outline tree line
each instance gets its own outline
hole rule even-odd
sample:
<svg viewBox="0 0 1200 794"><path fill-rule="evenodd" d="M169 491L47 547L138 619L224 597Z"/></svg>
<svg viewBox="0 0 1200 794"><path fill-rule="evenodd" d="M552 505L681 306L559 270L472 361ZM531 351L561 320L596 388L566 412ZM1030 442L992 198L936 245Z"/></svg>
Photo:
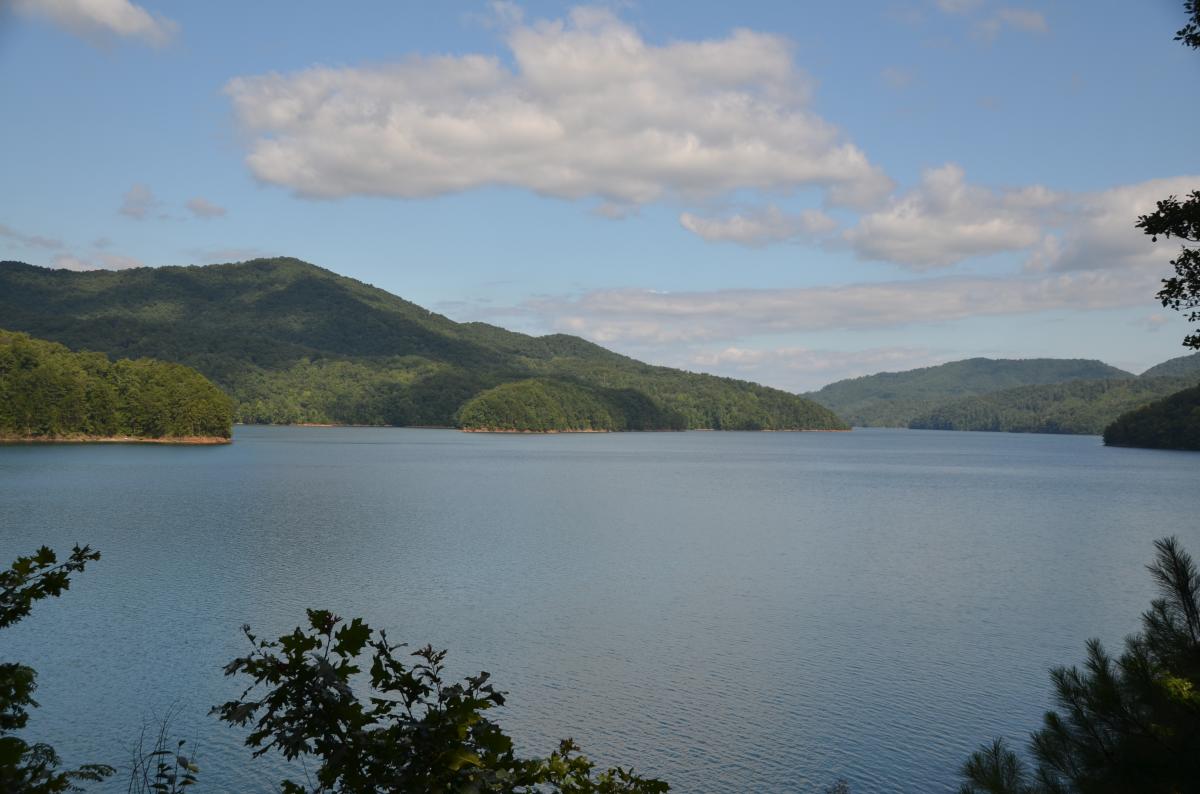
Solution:
<svg viewBox="0 0 1200 794"><path fill-rule="evenodd" d="M146 359L110 361L103 353L73 352L59 344L31 338L26 334L0 331L0 439L64 439L88 437L127 437L153 439L187 437L231 437L232 405L228 397L215 385L189 367Z"/></svg>

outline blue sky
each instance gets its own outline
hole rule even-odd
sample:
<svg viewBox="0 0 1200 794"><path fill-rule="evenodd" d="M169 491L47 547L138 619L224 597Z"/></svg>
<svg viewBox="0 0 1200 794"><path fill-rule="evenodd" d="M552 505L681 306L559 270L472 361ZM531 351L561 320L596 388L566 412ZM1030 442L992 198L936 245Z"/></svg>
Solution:
<svg viewBox="0 0 1200 794"><path fill-rule="evenodd" d="M0 7L0 98L6 111L0 150L0 257L71 269L205 263L279 254L292 255L379 286L459 320L480 319L531 333L570 331L645 360L804 390L850 375L915 367L975 355L1093 357L1137 371L1179 353L1186 324L1153 300L1173 246L1152 244L1131 225L1158 198L1200 186L1195 144L1200 57L1171 40L1185 17L1179 1L1012 3L995 0L921 0L856 4L787 2L562 4L546 3L196 3L113 0L15 0Z"/></svg>

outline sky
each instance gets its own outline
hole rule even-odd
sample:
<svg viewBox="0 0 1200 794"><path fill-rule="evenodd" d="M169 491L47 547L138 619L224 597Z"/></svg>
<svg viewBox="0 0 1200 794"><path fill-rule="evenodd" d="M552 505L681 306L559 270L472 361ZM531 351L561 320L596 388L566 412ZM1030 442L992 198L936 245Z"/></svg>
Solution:
<svg viewBox="0 0 1200 794"><path fill-rule="evenodd" d="M1172 40L1186 19L1181 2L922 0L867 2L618 2L588 6L541 2L131 2L127 0L0 0L0 258L71 269L203 264L286 254L372 284L460 321L479 320L530 333L572 332L642 360L805 391L842 378L978 356L1097 358L1135 372L1179 354L1188 324L1153 298L1176 250L1174 242L1153 243L1133 225L1158 199L1200 188L1198 54Z"/></svg>

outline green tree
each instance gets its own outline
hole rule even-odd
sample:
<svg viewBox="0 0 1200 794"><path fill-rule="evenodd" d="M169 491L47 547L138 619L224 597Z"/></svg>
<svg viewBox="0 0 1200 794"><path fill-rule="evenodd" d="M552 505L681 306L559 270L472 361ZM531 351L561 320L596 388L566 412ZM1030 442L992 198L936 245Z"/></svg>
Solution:
<svg viewBox="0 0 1200 794"><path fill-rule="evenodd" d="M445 653L427 646L403 656L383 631L375 632L359 618L348 623L326 611L308 610L308 626L272 641L259 640L245 627L253 651L226 666L226 675L245 675L253 681L240 698L213 709L223 722L252 728L246 740L256 757L276 749L289 759L312 758L319 761L314 792L365 794L401 791L440 792L529 792L556 791L568 794L653 794L668 790L667 784L618 768L596 773L594 766L569 739L546 759L518 758L511 740L484 712L504 703L504 694L493 687L486 672L453 684L443 678ZM299 783L285 779L280 788L290 794L310 791ZM360 698L354 688L368 684L370 694ZM369 653L365 671L359 658ZM250 693L265 688L257 698Z"/></svg>
<svg viewBox="0 0 1200 794"><path fill-rule="evenodd" d="M82 781L101 781L115 772L106 765L90 764L71 770L59 771L60 759L51 745L43 743L30 744L13 734L26 728L29 717L29 709L38 706L32 695L36 689L36 673L31 667L7 661L0 664L0 791L16 794L45 794L80 790L76 783ZM83 571L87 563L99 559L100 555L88 547L75 546L68 560L60 563L51 548L43 547L32 555L20 557L6 570L0 572L0 629L14 625L29 614L34 603L44 598L60 596L70 585L70 575Z"/></svg>
<svg viewBox="0 0 1200 794"><path fill-rule="evenodd" d="M1096 639L1088 643L1084 668L1057 668L1051 673L1058 710L1046 713L1042 728L1033 734L1029 748L1035 763L1032 770L1000 739L974 753L963 766L961 794L1175 794L1195 790L1200 782L1200 572L1175 538L1156 541L1156 561L1148 567L1161 593L1142 617L1142 631L1126 639L1124 653L1114 660Z"/></svg>
<svg viewBox="0 0 1200 794"><path fill-rule="evenodd" d="M1177 258L1171 261L1176 275L1163 281L1164 286L1157 296L1165 307L1185 312L1189 321L1200 322L1200 249L1187 245L1200 243L1200 189L1185 196L1182 201L1173 195L1157 203L1156 211L1148 215L1140 216L1137 225L1156 242L1159 236L1169 239L1175 236L1181 243L1181 249ZM1176 33L1175 39L1192 48L1200 49L1200 0L1187 0L1184 5L1188 16L1188 23ZM1200 330L1185 336L1184 346L1200 349Z"/></svg>

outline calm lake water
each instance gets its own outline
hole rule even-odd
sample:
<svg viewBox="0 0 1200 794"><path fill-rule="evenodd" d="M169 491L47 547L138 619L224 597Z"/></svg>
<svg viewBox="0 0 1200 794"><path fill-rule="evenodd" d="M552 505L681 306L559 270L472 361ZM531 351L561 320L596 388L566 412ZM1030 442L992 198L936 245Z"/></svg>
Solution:
<svg viewBox="0 0 1200 794"><path fill-rule="evenodd" d="M92 544L104 553L63 598L40 604L25 622L0 634L0 659L29 662L40 671L39 702L28 736L53 742L68 762L123 762L143 723L175 707L174 730L197 748L204 791L268 791L283 772L278 762L250 760L238 734L206 715L209 707L238 693L220 667L246 650L241 623L273 637L302 622L306 606L365 618L397 639L448 648L455 673L489 670L511 699L497 715L526 752L549 752L558 737L574 736L593 758L663 777L679 792L815 791L843 776L857 792L951 791L966 753L997 734L1022 741L1049 703L1048 668L1080 661L1089 636L1114 645L1133 630L1154 592L1145 570L1155 538L1174 533L1200 557L1200 454L1107 449L1094 437L867 430L838 434L726 433L492 436L433 430L238 427L233 446L214 448L73 445L0 447L0 558L5 562L44 543L65 551L74 542Z"/></svg>

